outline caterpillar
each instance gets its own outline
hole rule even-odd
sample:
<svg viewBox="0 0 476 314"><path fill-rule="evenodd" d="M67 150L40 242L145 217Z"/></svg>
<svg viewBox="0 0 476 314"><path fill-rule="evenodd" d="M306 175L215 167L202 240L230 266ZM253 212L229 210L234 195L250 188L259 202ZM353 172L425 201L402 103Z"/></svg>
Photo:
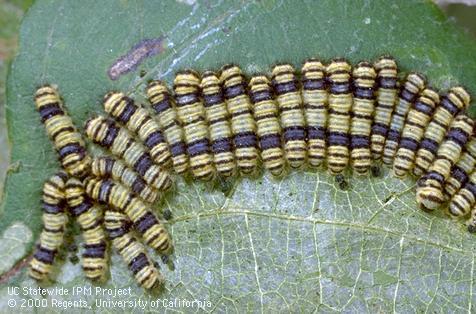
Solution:
<svg viewBox="0 0 476 314"><path fill-rule="evenodd" d="M376 90L376 99L374 116L371 133L371 149L373 160L381 160L384 146L390 126L393 111L396 103L397 97L398 82L397 78L398 68L396 63L392 56L383 56L374 63L375 70L377 75L376 81L377 85Z"/></svg>
<svg viewBox="0 0 476 314"><path fill-rule="evenodd" d="M118 211L107 209L105 212L105 227L109 237L112 241L114 248L120 253L139 285L146 289L151 289L160 285L165 281L148 255L146 250L142 244L138 241L131 231L131 222L126 215Z"/></svg>
<svg viewBox="0 0 476 314"><path fill-rule="evenodd" d="M104 231L102 226L103 220L102 213L102 209L93 204L85 192L83 182L71 176L67 181L65 185L65 195L69 211L76 220L81 228L84 241L83 267L86 277L94 281L104 281L108 267L107 262L108 260L106 251L107 247Z"/></svg>
<svg viewBox="0 0 476 314"><path fill-rule="evenodd" d="M350 119L350 111L353 103L350 83L351 79L351 66L345 59L335 59L327 66L327 78L330 85L329 87L330 91L328 100L329 104L328 131L328 148L327 152L328 158L328 167L331 174L335 175L341 173L347 166L349 162L349 141Z"/></svg>
<svg viewBox="0 0 476 314"><path fill-rule="evenodd" d="M279 117L279 109L274 99L271 85L269 79L263 75L251 77L250 84L250 97L253 104L254 117L257 127L257 133L261 157L265 167L273 176L278 176L283 173L285 166L285 162L281 139L282 133Z"/></svg>
<svg viewBox="0 0 476 314"><path fill-rule="evenodd" d="M54 261L59 249L63 243L65 226L68 219L65 210L65 198L64 189L68 175L62 171L54 175L46 181L43 186L43 192L42 201L43 213L42 217L43 223L43 229L40 235L40 239L30 263L29 272L30 277L40 281L47 279L51 271Z"/></svg>
<svg viewBox="0 0 476 314"><path fill-rule="evenodd" d="M177 174L184 174L188 169L188 158L186 152L186 147L184 141L183 131L177 117L177 114L175 110L175 102L168 89L162 82L157 80L149 82L146 91L147 97L155 112L160 126L169 145L174 169Z"/></svg>
<svg viewBox="0 0 476 314"><path fill-rule="evenodd" d="M235 173L236 163L233 148L233 135L229 119L229 115L224 98L223 91L220 85L220 81L217 75L211 71L207 71L203 73L200 84L205 110L211 144L211 150L213 154L214 165L218 174L225 178L233 176Z"/></svg>
<svg viewBox="0 0 476 314"><path fill-rule="evenodd" d="M280 114L284 146L285 158L290 167L296 169L301 168L304 164L306 160L307 150L305 124L301 94L299 88L294 67L289 64L276 65L272 70L272 84L276 97L276 101L278 105Z"/></svg>
<svg viewBox="0 0 476 314"><path fill-rule="evenodd" d="M171 187L172 183L171 179L167 171L161 169L154 164L150 156L145 150L143 146L136 142L136 140L124 129L111 120L101 116L97 116L89 119L85 125L85 130L87 137L95 143L100 145L110 150L112 154L124 160L128 166L132 167L149 185L161 191L165 191Z"/></svg>
<svg viewBox="0 0 476 314"><path fill-rule="evenodd" d="M417 73L411 73L407 75L406 79L401 88L398 100L391 118L390 126L383 150L383 163L387 165L391 165L393 161L398 145L400 138L400 134L403 129L406 116L412 104L416 99L418 95L424 88L426 84L426 78Z"/></svg>
<svg viewBox="0 0 476 314"><path fill-rule="evenodd" d="M145 201L149 203L154 203L159 197L159 192L153 188L149 187L145 181L135 172L129 168L120 160L113 157L104 156L102 157L97 157L93 158L91 166L91 173L97 177L110 177L114 180L119 181L132 192L140 197Z"/></svg>
<svg viewBox="0 0 476 314"><path fill-rule="evenodd" d="M53 142L59 157L61 165L69 175L80 177L84 177L89 171L90 157L87 153L84 142L81 135L74 125L71 119L65 110L60 95L54 86L46 85L37 89L34 97L37 109L40 115L43 124L49 137Z"/></svg>
<svg viewBox="0 0 476 314"><path fill-rule="evenodd" d="M230 115L231 125L232 131L234 136L233 141L235 149L235 154L238 168L243 175L250 175L256 171L258 160L258 145L256 131L256 124L253 118L252 107L251 102L246 91L247 84L244 76L240 68L234 64L229 64L222 67L220 75L220 81L223 87L224 94L228 111Z"/></svg>
<svg viewBox="0 0 476 314"><path fill-rule="evenodd" d="M307 152L308 164L312 167L319 167L324 164L326 153L326 135L328 111L328 92L326 86L326 68L318 59L310 59L303 63L301 72L302 78L302 96L305 120L307 128Z"/></svg>
<svg viewBox="0 0 476 314"><path fill-rule="evenodd" d="M165 167L169 164L171 157L170 151L158 124L150 115L147 110L136 105L132 99L119 92L111 92L105 95L103 103L105 111L109 114L118 122L126 126L130 132L137 135L149 152L152 159L157 165Z"/></svg>
<svg viewBox="0 0 476 314"><path fill-rule="evenodd" d="M205 117L205 110L202 102L199 97L200 78L197 72L188 70L177 73L174 82L174 87L177 116L183 127L185 142L187 146L187 152L189 156L190 167L191 171L195 178L207 181L213 177L215 172L212 161L213 159L209 143L208 128Z"/></svg>
<svg viewBox="0 0 476 314"><path fill-rule="evenodd" d="M415 153L417 150L427 124L431 118L435 108L439 101L439 96L437 92L428 87L423 90L418 98L409 111L404 125L393 165L393 171L396 177L404 177L409 172L413 165L414 161Z"/></svg>
<svg viewBox="0 0 476 314"><path fill-rule="evenodd" d="M371 166L372 158L370 143L370 139L372 122L372 117L374 110L374 104L375 100L374 93L374 89L376 74L375 70L369 62L361 62L353 69L353 96L354 98L351 110L350 143L351 152L350 154L352 167L358 175L363 175L367 174Z"/></svg>
<svg viewBox="0 0 476 314"><path fill-rule="evenodd" d="M166 230L152 211L141 199L133 195L128 189L118 182L111 179L90 178L86 179L86 191L89 196L95 200L109 205L125 213L133 223L135 228L143 237L147 245L155 249L159 253L163 255L167 255L171 253L172 245L170 238Z"/></svg>

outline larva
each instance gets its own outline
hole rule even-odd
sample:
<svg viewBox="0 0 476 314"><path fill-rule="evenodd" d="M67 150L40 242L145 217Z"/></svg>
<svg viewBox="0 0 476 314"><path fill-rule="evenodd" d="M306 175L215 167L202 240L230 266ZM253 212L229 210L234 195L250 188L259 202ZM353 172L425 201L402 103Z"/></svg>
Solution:
<svg viewBox="0 0 476 314"><path fill-rule="evenodd" d="M257 132L259 143L261 158L264 164L265 169L271 172L274 176L278 176L282 174L285 166L285 161L281 138L282 132L279 120L279 109L273 97L272 88L269 79L265 76L261 75L252 77L250 81L250 95L253 105L254 118L257 125Z"/></svg>
<svg viewBox="0 0 476 314"><path fill-rule="evenodd" d="M361 62L353 69L353 102L351 112L350 141L351 155L351 162L353 170L359 175L363 175L367 174L370 168L372 160L372 156L370 148L370 138L375 99L374 94L374 89L376 74L375 70L371 64L367 62Z"/></svg>
<svg viewBox="0 0 476 314"><path fill-rule="evenodd" d="M283 143L286 160L290 167L296 169L302 167L306 160L307 145L306 141L305 122L303 112L303 107L302 100L294 67L289 64L283 64L274 66L272 73L272 84L276 97L276 101L278 105L280 114L281 124L283 135Z"/></svg>
<svg viewBox="0 0 476 314"><path fill-rule="evenodd" d="M439 101L439 94L434 90L428 87L423 90L418 98L409 111L402 132L399 145L394 159L393 170L396 177L404 177L410 170L413 166L414 162L415 154L418 148L419 144L429 120L431 119L433 112Z"/></svg>
<svg viewBox="0 0 476 314"><path fill-rule="evenodd" d="M36 106L49 137L53 142L59 157L62 166L69 175L80 177L85 176L89 170L90 162L90 158L86 151L85 144L82 137L65 111L60 95L55 88L49 85L45 85L37 90L35 94L35 100Z"/></svg>
<svg viewBox="0 0 476 314"><path fill-rule="evenodd" d="M390 166L393 162L394 156L396 152L400 138L401 132L403 129L406 116L412 104L416 99L418 95L424 88L426 84L426 78L417 73L410 73L407 77L401 88L396 106L391 119L390 128L385 143L383 153L383 163Z"/></svg>
<svg viewBox="0 0 476 314"><path fill-rule="evenodd" d="M374 118L372 126L371 139L371 149L374 160L381 160L386 137L388 133L394 108L396 103L397 97L398 81L397 77L398 69L395 60L389 56L383 56L377 60L374 64L377 74L376 100Z"/></svg>
<svg viewBox="0 0 476 314"><path fill-rule="evenodd" d="M218 173L225 178L233 176L235 172L236 165L233 148L233 135L229 119L229 115L224 98L223 91L221 87L219 78L214 72L208 71L202 74L202 78L200 84L206 115L208 125L211 144L211 148L213 155L214 165Z"/></svg>
<svg viewBox="0 0 476 314"><path fill-rule="evenodd" d="M309 59L303 64L301 73L302 77L301 80L302 86L301 90L304 110L304 115L307 128L307 150L308 164L312 167L319 167L324 163L326 155L326 135L328 111L328 93L325 82L326 76L326 68L319 60L313 59Z"/></svg>
<svg viewBox="0 0 476 314"><path fill-rule="evenodd" d="M159 124L169 145L172 157L173 167L175 172L180 175L184 174L188 169L188 158L184 141L183 129L182 129L176 113L174 99L170 94L169 89L160 81L156 80L148 83L146 91L147 96L158 119Z"/></svg>
<svg viewBox="0 0 476 314"><path fill-rule="evenodd" d="M105 235L102 224L103 222L102 209L92 203L90 199L86 194L84 190L84 186L82 182L76 178L71 177L67 181L65 187L65 193L66 199L69 209L69 211L76 220L81 228L84 241L84 252L82 256L83 260L83 269L87 278L94 281L102 281L105 279L108 266L107 264L108 260L106 249L107 248Z"/></svg>
<svg viewBox="0 0 476 314"><path fill-rule="evenodd" d="M250 175L256 171L258 160L258 145L256 131L256 124L253 118L252 105L246 91L246 81L242 72L238 66L230 64L223 67L220 76L220 81L223 87L224 94L226 101L228 111L231 117L231 126L234 138L235 155L238 167L243 175Z"/></svg>
<svg viewBox="0 0 476 314"><path fill-rule="evenodd" d="M65 210L65 200L64 189L67 178L66 172L59 172L44 182L42 200L43 214L42 218L43 222L43 229L40 235L40 240L30 263L29 272L29 276L39 281L47 279L50 273L59 248L63 244L64 234L64 229L68 219Z"/></svg>
<svg viewBox="0 0 476 314"><path fill-rule="evenodd" d="M176 74L174 82L174 91L175 95L177 116L183 127L185 141L187 146L187 151L189 158L191 171L195 178L205 180L210 180L213 176L215 172L213 164L213 159L210 147L208 131L208 127L206 123L205 110L202 102L199 97L200 77L195 71L185 70Z"/></svg>
<svg viewBox="0 0 476 314"><path fill-rule="evenodd" d="M327 66L327 78L330 84L329 103L328 132L328 147L327 152L328 160L327 162L329 171L333 175L341 173L347 166L349 162L349 150L350 112L353 101L350 83L351 77L351 66L345 59L335 59Z"/></svg>

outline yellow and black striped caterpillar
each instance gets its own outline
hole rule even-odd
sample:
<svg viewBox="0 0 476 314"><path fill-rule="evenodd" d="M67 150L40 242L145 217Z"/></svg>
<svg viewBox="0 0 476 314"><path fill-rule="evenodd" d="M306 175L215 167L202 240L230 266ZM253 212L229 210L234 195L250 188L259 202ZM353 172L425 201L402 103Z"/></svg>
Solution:
<svg viewBox="0 0 476 314"><path fill-rule="evenodd" d="M364 175L368 173L372 163L372 159L370 139L375 100L374 91L376 72L369 62L361 62L354 68L353 75L353 97L354 99L351 110L351 118L350 135L351 161L352 167L357 174Z"/></svg>
<svg viewBox="0 0 476 314"><path fill-rule="evenodd" d="M353 101L351 86L351 66L345 59L336 59L331 62L327 68L327 77L329 84L329 96L328 100L329 104L328 130L327 139L328 144L327 153L327 163L330 173L334 175L342 173L349 163L350 153L350 133L350 112L352 107Z"/></svg>
<svg viewBox="0 0 476 314"><path fill-rule="evenodd" d="M308 162L311 167L318 167L324 164L326 155L326 135L328 111L328 94L326 86L326 68L320 60L316 59L308 59L302 66L301 90L307 129L307 152Z"/></svg>
<svg viewBox="0 0 476 314"><path fill-rule="evenodd" d="M241 173L247 175L252 174L256 169L258 162L258 144L256 132L256 123L253 117L252 105L246 90L247 86L246 79L242 73L241 69L235 65L226 65L221 70L220 81L222 85L228 111L230 115L231 127L233 134L233 141L237 165Z"/></svg>
<svg viewBox="0 0 476 314"><path fill-rule="evenodd" d="M84 186L82 182L76 178L72 177L67 180L65 187L65 197L71 214L76 220L81 228L84 241L83 263L83 267L86 277L94 281L104 281L108 267L107 262L107 245L103 228L103 215L102 210L98 205L94 204L86 194L84 190Z"/></svg>
<svg viewBox="0 0 476 314"><path fill-rule="evenodd" d="M43 222L43 229L40 235L40 239L30 264L29 275L36 280L43 280L47 279L50 272L59 248L63 244L64 234L64 229L68 219L65 210L66 205L65 200L65 185L68 177L65 172L59 172L44 182L42 199L43 214L42 218Z"/></svg>
<svg viewBox="0 0 476 314"><path fill-rule="evenodd" d="M265 168L277 177L282 174L285 166L284 151L283 153L281 136L282 132L279 117L279 108L274 98L272 88L269 79L265 76L253 76L250 81L250 96L253 106L254 117L257 127L257 133L261 157Z"/></svg>
<svg viewBox="0 0 476 314"><path fill-rule="evenodd" d="M175 110L175 103L174 99L170 94L169 90L161 81L151 81L148 85L146 91L147 96L157 117L162 130L170 149L174 169L177 174L184 174L188 169L188 158L186 154L186 149L183 132Z"/></svg>
<svg viewBox="0 0 476 314"><path fill-rule="evenodd" d="M86 151L85 144L80 134L74 125L70 117L66 113L60 96L57 90L53 87L49 85L45 85L37 90L34 97L36 106L49 137L53 142L59 157L62 166L69 175L83 177L89 172L90 158Z"/></svg>
<svg viewBox="0 0 476 314"><path fill-rule="evenodd" d="M233 136L231 128L231 124L222 89L218 76L213 71L208 71L203 73L200 85L201 92L204 104L209 131L211 150L213 154L214 165L218 173L225 178L234 175L236 166L233 148Z"/></svg>
<svg viewBox="0 0 476 314"><path fill-rule="evenodd" d="M307 151L305 125L302 100L297 78L296 77L295 70L293 66L289 64L282 64L274 67L272 71L272 83L276 97L276 101L278 105L281 121L283 143L286 160L290 167L296 169L302 167L306 160Z"/></svg>
<svg viewBox="0 0 476 314"><path fill-rule="evenodd" d="M371 151L374 160L381 160L384 146L389 130L393 113L397 98L398 88L398 80L397 76L398 72L397 64L393 58L389 56L383 56L374 63L377 76L376 81L376 99L374 115L371 134Z"/></svg>
<svg viewBox="0 0 476 314"><path fill-rule="evenodd" d="M176 109L178 118L183 128L185 141L190 164L191 171L196 179L209 180L213 177L215 170L212 161L213 160L209 142L208 127L205 116L205 109L202 101L199 96L200 78L197 72L189 70L180 72L176 75L174 82L174 88Z"/></svg>
<svg viewBox="0 0 476 314"><path fill-rule="evenodd" d="M393 165L393 170L396 177L404 177L410 170L413 167L415 155L426 127L433 114L435 108L439 100L439 96L437 92L431 88L427 88L422 91L420 95L409 111L404 125Z"/></svg>

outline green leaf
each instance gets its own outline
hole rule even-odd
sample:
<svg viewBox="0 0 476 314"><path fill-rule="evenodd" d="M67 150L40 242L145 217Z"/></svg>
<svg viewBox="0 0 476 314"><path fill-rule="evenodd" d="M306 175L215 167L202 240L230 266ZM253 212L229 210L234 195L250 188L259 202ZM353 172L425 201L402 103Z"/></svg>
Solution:
<svg viewBox="0 0 476 314"><path fill-rule="evenodd" d="M35 110L32 96L37 85L48 82L58 85L70 113L79 127L90 114L101 112L100 98L110 89L121 89L143 100L145 83L149 78L161 78L171 83L175 71L183 68L214 69L231 62L240 64L246 73L269 72L271 64L286 61L299 65L305 58L317 56L325 60L341 55L354 62L388 53L396 57L403 72L413 70L425 73L434 87L445 89L456 84L464 84L476 95L476 44L458 29L430 2L398 1L224 1L217 3L213 1L42 1L38 0L26 16L21 29L19 54L11 68L7 86L9 135L12 145L12 161L18 168L9 173L1 213L0 230L9 230L10 237L3 231L3 241L10 241L15 250L30 251L41 228L39 201L42 182L60 167ZM99 312L114 312L112 307L96 307L95 300L134 300L138 298L147 301L167 299L206 300L212 305L204 310L242 312L284 311L411 312L475 312L475 241L462 224L451 221L442 212L424 213L415 205L414 180L395 180L386 169L383 178L359 178L348 175L350 191L341 191L324 171L293 171L280 181L264 173L253 179L236 179L228 196L212 185L177 179L177 188L167 195L161 208L170 208L174 214L168 226L175 243L174 270L161 267L167 280L165 292L153 296L138 288L117 253L112 254L112 273L106 287L132 287L132 297L80 296L48 297L50 310L61 311L51 305L52 299L85 300ZM143 39L163 36L167 37L167 47L164 52L146 59L136 70L112 82L106 72L114 61ZM70 289L85 284L79 264L74 265L67 259L59 270L57 286ZM9 311L7 285L36 286L22 270L7 280L0 290L0 310ZM28 241L19 241L29 230L34 234ZM193 309L183 306L177 310L189 311ZM162 303L154 310L165 311ZM12 297L19 302L23 295Z"/></svg>

